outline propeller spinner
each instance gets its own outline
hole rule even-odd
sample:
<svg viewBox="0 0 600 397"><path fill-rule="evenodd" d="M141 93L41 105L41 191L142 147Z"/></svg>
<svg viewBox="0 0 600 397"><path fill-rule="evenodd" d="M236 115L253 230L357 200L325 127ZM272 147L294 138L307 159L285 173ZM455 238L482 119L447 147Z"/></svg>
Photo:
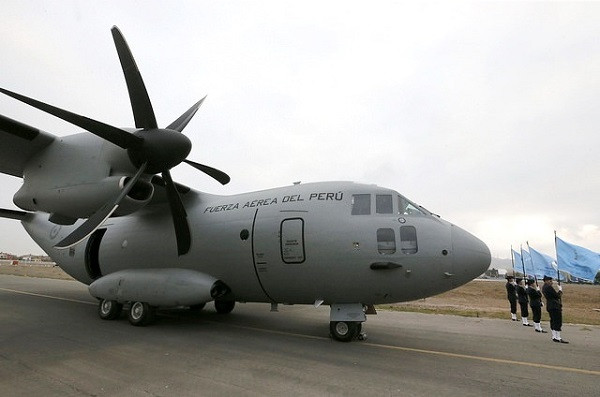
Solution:
<svg viewBox="0 0 600 397"><path fill-rule="evenodd" d="M91 216L79 227L54 247L58 249L68 248L80 242L91 234L116 210L123 199L143 174L152 174L161 173L164 180L176 236L178 255L184 255L189 251L191 244L190 231L186 211L170 174L170 169L183 162L205 173L224 185L230 181L230 177L222 171L185 159L191 150L191 141L181 133L195 114L205 98L196 103L165 129L158 128L154 112L144 83L131 52L123 36L117 27L113 26L111 30L128 89L136 127L141 129L132 134L124 130L53 106L19 94L0 88L0 92L84 129L126 150L131 161L138 169L136 173L127 183L117 196L113 198Z"/></svg>

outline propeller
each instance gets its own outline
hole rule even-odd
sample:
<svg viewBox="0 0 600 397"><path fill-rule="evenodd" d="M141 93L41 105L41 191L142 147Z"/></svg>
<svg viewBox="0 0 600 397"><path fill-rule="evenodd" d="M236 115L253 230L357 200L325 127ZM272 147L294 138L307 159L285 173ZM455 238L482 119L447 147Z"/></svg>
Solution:
<svg viewBox="0 0 600 397"><path fill-rule="evenodd" d="M170 173L170 169L184 162L213 178L224 185L230 181L230 177L220 170L185 159L191 151L191 141L181 133L196 113L206 97L197 102L165 129L158 128L155 115L143 80L130 50L120 30L115 25L111 30L127 86L135 123L137 130L133 133L53 106L31 98L0 88L0 92L88 131L126 150L131 161L137 168L137 172L125 185L122 190L69 235L54 246L60 250L75 245L91 235L118 207L120 203L143 174L155 174L160 173L164 181L177 242L178 256L188 253L191 245L191 237L186 211Z"/></svg>

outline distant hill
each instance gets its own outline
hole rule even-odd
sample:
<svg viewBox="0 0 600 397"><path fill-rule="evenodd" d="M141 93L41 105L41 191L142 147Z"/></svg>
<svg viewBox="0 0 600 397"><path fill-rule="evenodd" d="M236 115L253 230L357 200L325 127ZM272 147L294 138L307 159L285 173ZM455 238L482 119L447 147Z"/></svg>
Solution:
<svg viewBox="0 0 600 397"><path fill-rule="evenodd" d="M491 260L490 269L512 269L512 263L511 259L507 259L499 258L492 257Z"/></svg>

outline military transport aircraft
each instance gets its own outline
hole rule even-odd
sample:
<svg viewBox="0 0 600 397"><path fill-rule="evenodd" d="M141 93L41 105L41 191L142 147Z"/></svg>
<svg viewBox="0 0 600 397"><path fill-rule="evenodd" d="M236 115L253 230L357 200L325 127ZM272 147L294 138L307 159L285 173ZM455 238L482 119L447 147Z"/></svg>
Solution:
<svg viewBox="0 0 600 397"><path fill-rule="evenodd" d="M187 159L192 143L182 132L202 103L203 98L165 128L159 128L144 83L129 48L117 26L111 30L128 89L136 128L121 129L1 88L0 92L88 131L60 138L0 114L0 172L24 179L13 200L21 210L0 209L0 216L19 220L33 239L64 271L89 287L90 294L99 299L98 315L103 319L117 319L126 307L130 324L145 325L153 319L156 308L187 306L195 310L212 301L218 313L231 313L236 302L266 302L275 310L278 304L330 305L330 333L335 340L346 341L363 337L362 326L367 314L376 313L373 305L413 300L444 292L467 282L484 272L490 264L490 251L481 240L387 188L347 182L299 183L274 189L230 196L219 196L196 191L171 179L170 170L182 161L226 185L230 179L223 171Z"/></svg>

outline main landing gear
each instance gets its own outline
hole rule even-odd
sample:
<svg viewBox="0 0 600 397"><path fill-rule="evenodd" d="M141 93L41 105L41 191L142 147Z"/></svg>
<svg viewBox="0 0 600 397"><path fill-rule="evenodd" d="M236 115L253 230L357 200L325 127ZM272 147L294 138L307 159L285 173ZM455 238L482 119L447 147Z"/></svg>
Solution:
<svg viewBox="0 0 600 397"><path fill-rule="evenodd" d="M222 300L218 299L214 301L215 310L220 314L229 314L234 309L235 305L235 301L227 300Z"/></svg>
<svg viewBox="0 0 600 397"><path fill-rule="evenodd" d="M138 326L143 326L151 324L155 319L156 307L151 305L146 302L141 302L138 301L129 303L127 310L127 317L131 325ZM99 317L104 320L114 320L120 317L124 305L114 300L100 299L98 309ZM235 301L229 300L215 300L214 305L218 314L228 314L235 308ZM189 306L191 311L200 312L204 308L205 303Z"/></svg>
<svg viewBox="0 0 600 397"><path fill-rule="evenodd" d="M112 320L116 319L120 316L122 309L123 305L115 301L102 299L99 304L98 311L100 318L106 320Z"/></svg>
<svg viewBox="0 0 600 397"><path fill-rule="evenodd" d="M151 306L145 302L132 302L129 309L128 314L128 319L131 325L138 326L144 326L150 323L154 320L155 316L155 308Z"/></svg>
<svg viewBox="0 0 600 397"><path fill-rule="evenodd" d="M349 342L354 339L365 340L367 337L366 333L362 333L362 323L366 321L366 315L362 304L332 304L330 314L330 334L333 339L343 342Z"/></svg>
<svg viewBox="0 0 600 397"><path fill-rule="evenodd" d="M155 312L156 308L145 302L131 302L127 311L128 321L135 326L142 326L147 325L153 321L155 317ZM101 319L106 320L114 320L119 318L124 305L114 300L101 299L98 308L98 313Z"/></svg>

